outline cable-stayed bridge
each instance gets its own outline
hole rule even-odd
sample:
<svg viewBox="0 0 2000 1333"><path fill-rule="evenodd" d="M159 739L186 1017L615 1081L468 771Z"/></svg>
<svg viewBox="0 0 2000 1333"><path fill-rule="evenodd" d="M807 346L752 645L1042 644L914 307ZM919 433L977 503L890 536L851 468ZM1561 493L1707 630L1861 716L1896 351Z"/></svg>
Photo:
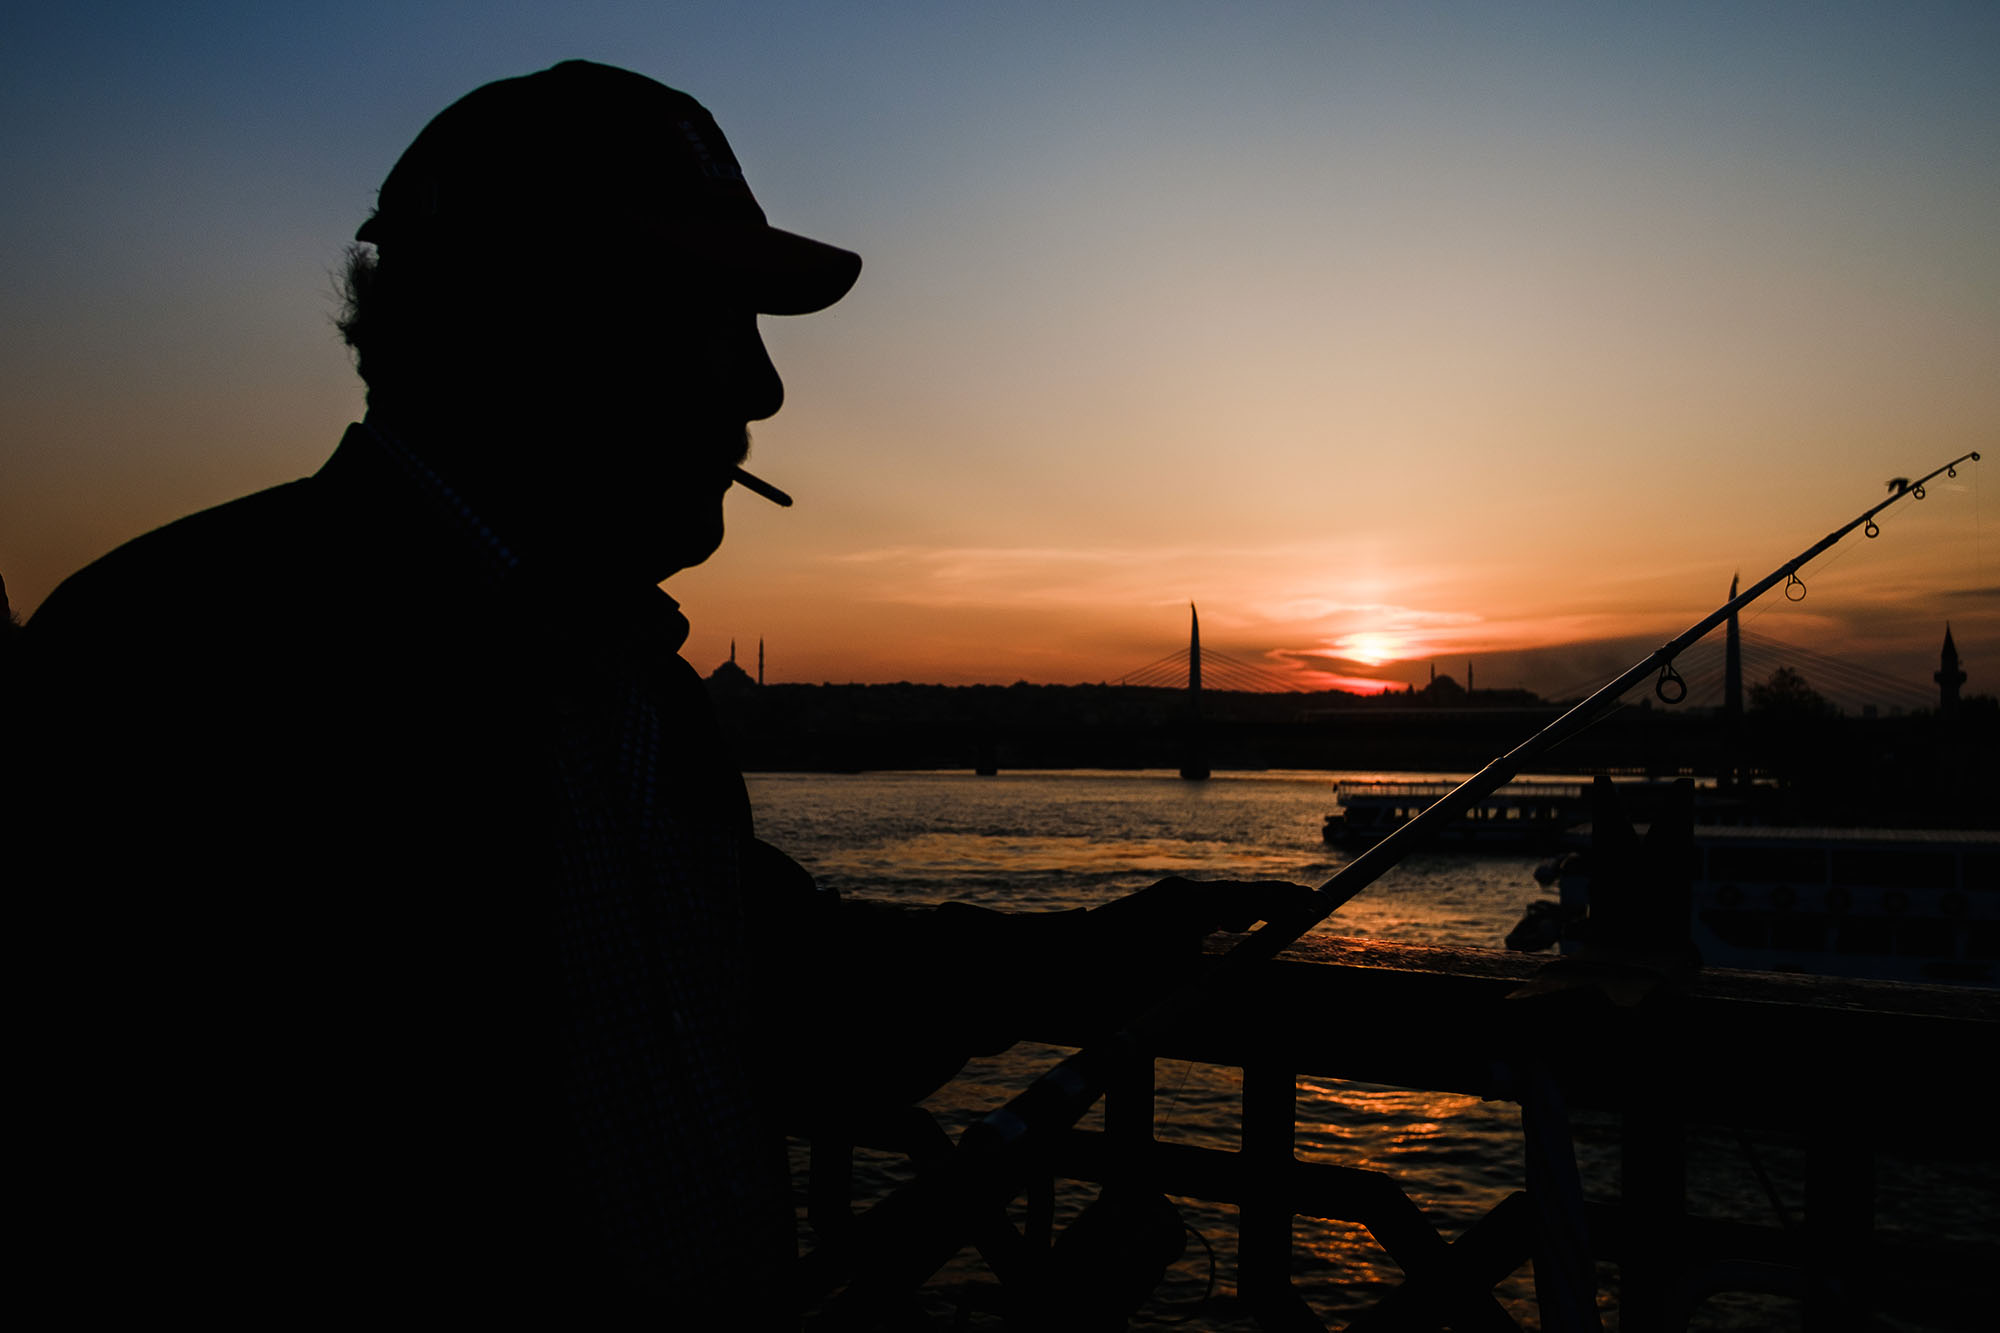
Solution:
<svg viewBox="0 0 2000 1333"><path fill-rule="evenodd" d="M1277 693L1298 692L1301 687L1296 681L1267 668L1209 647L1199 650L1202 685L1204 689L1250 693ZM1181 649L1162 657L1119 678L1117 684L1161 688L1187 688L1193 675L1191 665L1196 649Z"/></svg>
<svg viewBox="0 0 2000 1333"><path fill-rule="evenodd" d="M1777 638L1745 631L1740 634L1742 677L1746 691L1768 681L1780 667L1792 669L1815 692L1846 713L1857 715L1871 708L1885 715L1936 709L1939 699L1936 686L1926 678L1904 678ZM1726 651L1724 635L1717 631L1684 653L1674 665L1688 688L1684 704L1697 707L1722 707L1725 701ZM1612 679L1614 672L1594 680L1584 680L1548 696L1555 700L1581 697Z"/></svg>

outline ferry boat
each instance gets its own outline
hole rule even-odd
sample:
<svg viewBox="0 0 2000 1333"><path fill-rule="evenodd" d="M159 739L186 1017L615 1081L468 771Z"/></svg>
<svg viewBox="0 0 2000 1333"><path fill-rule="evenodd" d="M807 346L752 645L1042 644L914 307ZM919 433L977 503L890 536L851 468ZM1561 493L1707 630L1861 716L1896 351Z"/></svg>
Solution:
<svg viewBox="0 0 2000 1333"><path fill-rule="evenodd" d="M1696 825L1691 886L1691 938L1706 966L1921 982L2000 986L2000 830L1827 829ZM1588 900L1589 855L1582 851L1565 856L1554 871L1563 919L1581 919Z"/></svg>
<svg viewBox="0 0 2000 1333"><path fill-rule="evenodd" d="M1437 844L1455 849L1507 853L1550 853L1565 846L1564 834L1590 820L1590 779L1571 781L1518 781L1504 786L1463 813L1437 835ZM1382 780L1341 780L1335 783L1336 810L1323 819L1322 840L1344 848L1366 848L1416 816L1460 784L1452 780ZM1644 779L1616 782L1626 809L1642 820L1673 787L1673 782ZM1702 816L1718 820L1740 817L1759 788L1734 797L1721 795L1713 786L1696 788L1696 805Z"/></svg>
<svg viewBox="0 0 2000 1333"><path fill-rule="evenodd" d="M1474 847L1499 851L1545 851L1558 847L1562 832L1588 819L1587 783L1515 783L1503 787L1456 819L1436 836L1439 844L1459 848ZM1321 835L1326 843L1344 847L1369 847L1422 812L1459 785L1449 781L1341 780L1335 784L1336 810L1325 817Z"/></svg>

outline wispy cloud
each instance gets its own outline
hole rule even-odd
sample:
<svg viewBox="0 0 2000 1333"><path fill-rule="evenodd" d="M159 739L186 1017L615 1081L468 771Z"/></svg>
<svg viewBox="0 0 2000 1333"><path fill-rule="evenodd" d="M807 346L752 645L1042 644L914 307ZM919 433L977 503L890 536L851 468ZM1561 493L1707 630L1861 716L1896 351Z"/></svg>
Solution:
<svg viewBox="0 0 2000 1333"><path fill-rule="evenodd" d="M1475 612L1438 610L1383 602L1344 602L1339 600L1304 597L1285 601L1252 602L1249 609L1265 619L1280 622L1344 620L1386 630L1412 630L1479 624L1483 618Z"/></svg>
<svg viewBox="0 0 2000 1333"><path fill-rule="evenodd" d="M876 600L931 606L1168 606L1192 600L1210 603L1218 624L1306 620L1354 600L1317 594L1246 600L1245 589L1267 587L1304 563L1336 568L1344 553L1312 548L1179 545L1143 546L900 546L863 549L829 557L837 564L855 571L881 571L881 580L870 583L868 595Z"/></svg>
<svg viewBox="0 0 2000 1333"><path fill-rule="evenodd" d="M863 578L861 593L871 600L926 607L1069 608L1176 602L1187 596L1186 581L1163 570L1159 556L1105 548L1003 547L927 547L901 546L858 551L833 557L834 561L858 571L879 571L879 578Z"/></svg>

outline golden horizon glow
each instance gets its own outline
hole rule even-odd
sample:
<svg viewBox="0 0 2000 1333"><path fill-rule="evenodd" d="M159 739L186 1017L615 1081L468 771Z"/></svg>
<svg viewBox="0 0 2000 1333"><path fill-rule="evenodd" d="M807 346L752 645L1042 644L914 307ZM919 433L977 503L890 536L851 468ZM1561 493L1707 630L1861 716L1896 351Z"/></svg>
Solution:
<svg viewBox="0 0 2000 1333"><path fill-rule="evenodd" d="M0 567L16 609L29 613L61 578L124 540L195 509L313 472L362 406L325 290L388 167L429 117L476 84L573 54L653 72L709 101L774 225L860 250L867 265L853 294L822 315L763 321L787 406L756 429L752 469L798 498L791 511L734 495L720 555L668 583L695 626L685 655L706 673L738 642L766 639L771 681L1114 681L1185 645L1187 600L1200 604L1205 645L1307 688L1396 689L1476 663L1478 684L1553 693L1617 669L1871 502L1888 476L1914 475L2000 434L2000 165L1990 22L1968 7L1816 16L1808 44L1785 6L1732 17L1611 7L1539 17L1451 3L1421 21L1391 6L1249 7L1217 44L1210 14L1092 5L1056 29L1025 13L755 5L770 19L578 5L530 23L498 18L469 46L458 22L361 0L331 29L134 12L112 32L43 6L2 53L18 90L6 213L22 266L0 332L0 405L11 425L0 503ZM2000 569L1987 461L1810 567L1806 603L1758 606L1761 631L1926 688L1949 620L1975 694L2000 688Z"/></svg>

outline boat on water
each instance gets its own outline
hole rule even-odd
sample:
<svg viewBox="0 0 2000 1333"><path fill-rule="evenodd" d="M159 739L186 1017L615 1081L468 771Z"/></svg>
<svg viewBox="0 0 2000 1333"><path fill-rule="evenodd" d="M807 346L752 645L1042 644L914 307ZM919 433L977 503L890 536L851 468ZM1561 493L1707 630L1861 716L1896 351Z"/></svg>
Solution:
<svg viewBox="0 0 2000 1333"><path fill-rule="evenodd" d="M1570 781L1519 781L1507 784L1470 807L1436 836L1438 845L1458 850L1503 853L1553 853L1565 846L1565 835L1590 821L1590 779ZM1344 848L1365 849L1404 824L1460 785L1453 780L1352 779L1335 782L1336 811L1325 816L1321 835L1326 843ZM1698 817L1720 822L1749 817L1762 786L1725 794L1712 784L1695 790ZM1627 810L1645 819L1675 786L1671 780L1637 779L1615 783Z"/></svg>
<svg viewBox="0 0 2000 1333"><path fill-rule="evenodd" d="M1691 882L1691 939L1706 966L1928 983L2000 986L2000 830L1844 829L1696 825ZM1564 922L1582 921L1589 898L1590 852L1567 853L1551 869ZM1566 951L1578 942L1574 931L1564 928L1560 943Z"/></svg>

